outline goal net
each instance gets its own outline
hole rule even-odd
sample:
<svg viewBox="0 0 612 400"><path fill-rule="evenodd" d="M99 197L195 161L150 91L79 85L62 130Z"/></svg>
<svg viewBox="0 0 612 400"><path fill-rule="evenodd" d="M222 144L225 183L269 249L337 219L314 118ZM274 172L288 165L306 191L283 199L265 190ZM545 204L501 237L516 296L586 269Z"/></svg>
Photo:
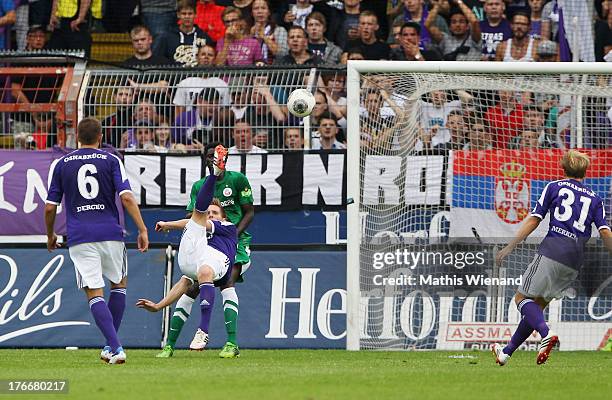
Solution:
<svg viewBox="0 0 612 400"><path fill-rule="evenodd" d="M566 148L581 148L590 156L591 164L585 183L596 192L609 209L612 172L612 67L604 63L509 63L451 62L437 63L371 62L349 62L347 74L348 102L348 193L354 202L348 206L347 319L347 349L486 349L494 342L507 343L521 318L513 300L523 273L536 254L539 244L548 231L548 218L498 266L494 261L495 254L515 235L548 182L564 177L559 162ZM594 350L605 344L612 331L612 265L595 228L587 245L584 266L575 282L563 292L563 298L552 301L545 313L548 322L560 336L561 350ZM534 332L523 347L535 350L540 337Z"/></svg>

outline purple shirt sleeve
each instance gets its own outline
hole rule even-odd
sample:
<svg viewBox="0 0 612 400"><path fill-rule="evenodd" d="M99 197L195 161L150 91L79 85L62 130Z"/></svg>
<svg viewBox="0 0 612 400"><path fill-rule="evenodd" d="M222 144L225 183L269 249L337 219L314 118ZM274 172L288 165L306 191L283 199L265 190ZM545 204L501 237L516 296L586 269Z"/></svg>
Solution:
<svg viewBox="0 0 612 400"><path fill-rule="evenodd" d="M55 165L52 174L52 178L50 184L46 202L52 204L59 205L61 202L63 194L63 187L61 179L61 172L62 158Z"/></svg>
<svg viewBox="0 0 612 400"><path fill-rule="evenodd" d="M126 192L131 192L131 188L127 176L126 171L120 159L116 155L111 155L113 181L115 188L116 192L120 195Z"/></svg>
<svg viewBox="0 0 612 400"><path fill-rule="evenodd" d="M594 206L593 213L593 221L597 229L597 230L604 229L610 229L606 221L605 212L602 200L597 197L597 202Z"/></svg>
<svg viewBox="0 0 612 400"><path fill-rule="evenodd" d="M547 184L532 211L531 215L539 218L544 219L550 207L552 199L552 192L551 183Z"/></svg>

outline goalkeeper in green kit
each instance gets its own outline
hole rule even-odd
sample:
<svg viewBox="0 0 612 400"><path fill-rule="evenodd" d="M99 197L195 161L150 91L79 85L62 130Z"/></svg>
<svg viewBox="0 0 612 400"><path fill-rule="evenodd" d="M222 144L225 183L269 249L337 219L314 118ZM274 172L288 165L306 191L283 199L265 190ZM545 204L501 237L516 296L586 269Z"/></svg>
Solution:
<svg viewBox="0 0 612 400"><path fill-rule="evenodd" d="M238 243L235 261L229 280L218 285L222 295L227 341L219 354L220 358L232 358L240 356L236 338L239 299L234 288L235 282L242 282L242 275L250 266L250 248L251 236L246 230L254 216L253 198L249 181L243 173L226 170L218 176L214 191L214 197L220 200L221 204L227 215L227 219L237 226L238 238ZM171 357L182 328L190 314L192 306L199 293L199 288L196 281L177 302L171 320L167 344L156 357L164 358ZM192 185L190 202L186 209L190 214L193 210L197 194L207 178L202 178ZM222 143L214 142L206 145L205 149L207 166L213 162L215 147ZM190 345L190 349L202 350L206 343L196 343L198 339L197 334Z"/></svg>

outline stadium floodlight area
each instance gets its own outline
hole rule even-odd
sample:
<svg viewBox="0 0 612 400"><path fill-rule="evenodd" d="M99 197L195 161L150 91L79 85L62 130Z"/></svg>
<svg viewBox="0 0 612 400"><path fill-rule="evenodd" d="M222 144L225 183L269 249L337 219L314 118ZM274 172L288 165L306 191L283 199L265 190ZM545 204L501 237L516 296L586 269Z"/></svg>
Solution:
<svg viewBox="0 0 612 400"><path fill-rule="evenodd" d="M348 110L348 195L352 202L348 207L347 280L347 349L448 349L488 348L494 342L508 342L521 317L513 301L524 271L537 253L539 243L549 230L547 217L533 234L499 265L494 262L496 252L514 236L548 182L564 177L558 162L567 148L581 148L592 160L585 183L609 205L612 170L610 139L612 132L612 66L608 63L526 63L350 61L347 68ZM584 265L576 281L544 311L548 323L560 336L560 350L594 350L604 344L612 331L612 266L595 228L587 247ZM525 346L534 350L540 338L535 332Z"/></svg>

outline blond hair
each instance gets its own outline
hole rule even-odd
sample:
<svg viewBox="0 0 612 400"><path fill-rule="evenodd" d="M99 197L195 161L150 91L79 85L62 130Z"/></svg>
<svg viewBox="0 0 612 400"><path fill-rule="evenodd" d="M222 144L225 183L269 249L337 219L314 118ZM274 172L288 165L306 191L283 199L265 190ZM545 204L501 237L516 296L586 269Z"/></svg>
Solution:
<svg viewBox="0 0 612 400"><path fill-rule="evenodd" d="M576 150L573 149L566 152L563 156L561 161L561 165L563 169L566 176L570 178L576 178L581 179L585 177L588 168L590 164L590 160L587 155Z"/></svg>

